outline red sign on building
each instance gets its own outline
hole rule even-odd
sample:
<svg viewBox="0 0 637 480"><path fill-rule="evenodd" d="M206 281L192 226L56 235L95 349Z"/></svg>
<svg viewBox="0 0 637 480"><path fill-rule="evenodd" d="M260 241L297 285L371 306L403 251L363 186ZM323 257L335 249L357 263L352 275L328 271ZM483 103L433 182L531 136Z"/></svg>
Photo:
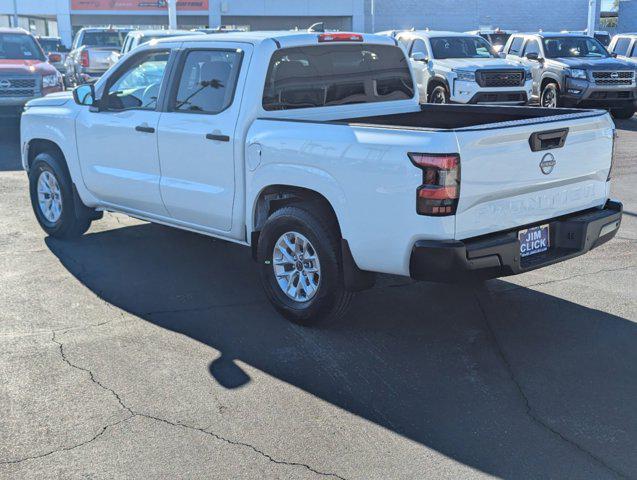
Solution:
<svg viewBox="0 0 637 480"><path fill-rule="evenodd" d="M71 10L117 11L158 11L167 10L167 4L166 0L70 0ZM177 0L177 10L186 11L208 11L209 7L209 0Z"/></svg>

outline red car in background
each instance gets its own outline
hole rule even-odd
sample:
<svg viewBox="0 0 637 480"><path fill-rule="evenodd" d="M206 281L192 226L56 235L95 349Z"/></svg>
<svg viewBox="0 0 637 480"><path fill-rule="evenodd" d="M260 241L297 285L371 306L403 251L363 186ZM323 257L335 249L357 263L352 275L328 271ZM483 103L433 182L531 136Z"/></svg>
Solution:
<svg viewBox="0 0 637 480"><path fill-rule="evenodd" d="M48 61L46 56L34 37L25 30L17 28L0 28L0 115L19 116L25 104L31 99L41 97L50 93L63 91L63 80L61 74Z"/></svg>

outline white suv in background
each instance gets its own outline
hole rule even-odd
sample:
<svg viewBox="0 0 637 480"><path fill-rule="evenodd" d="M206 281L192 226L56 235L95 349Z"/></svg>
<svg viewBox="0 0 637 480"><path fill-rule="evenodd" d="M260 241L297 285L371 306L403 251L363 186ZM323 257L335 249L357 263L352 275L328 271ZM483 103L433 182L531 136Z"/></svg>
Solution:
<svg viewBox="0 0 637 480"><path fill-rule="evenodd" d="M626 61L637 63L637 34L631 33L633 34L621 34L614 36L611 42L607 48L608 51L614 54L619 58Z"/></svg>
<svg viewBox="0 0 637 480"><path fill-rule="evenodd" d="M403 31L394 36L410 58L417 81L421 103L444 103L525 105L528 101L532 91L532 81L530 69L500 57L489 43L479 35L439 31Z"/></svg>

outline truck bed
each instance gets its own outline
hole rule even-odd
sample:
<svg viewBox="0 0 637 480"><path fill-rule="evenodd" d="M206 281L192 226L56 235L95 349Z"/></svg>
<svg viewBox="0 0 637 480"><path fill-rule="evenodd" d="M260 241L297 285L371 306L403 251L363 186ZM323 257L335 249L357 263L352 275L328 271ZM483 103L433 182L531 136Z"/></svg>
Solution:
<svg viewBox="0 0 637 480"><path fill-rule="evenodd" d="M560 121L565 119L565 115L580 118L603 115L604 111L559 108L557 109L530 107L489 106L434 104L423 104L420 111L396 114L343 119L333 122L353 125L380 126L387 128L453 130L465 128L512 122L519 126L521 120L528 120L530 124L536 119L541 119L542 123L550 122L552 117L560 117L553 120Z"/></svg>

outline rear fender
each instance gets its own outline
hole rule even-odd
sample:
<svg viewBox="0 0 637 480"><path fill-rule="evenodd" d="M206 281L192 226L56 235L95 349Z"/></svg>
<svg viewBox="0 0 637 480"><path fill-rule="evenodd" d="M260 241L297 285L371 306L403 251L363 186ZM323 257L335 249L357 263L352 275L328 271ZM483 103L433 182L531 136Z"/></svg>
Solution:
<svg viewBox="0 0 637 480"><path fill-rule="evenodd" d="M257 201L262 191L266 188L273 185L280 185L303 188L314 191L325 197L332 207L336 215L343 238L346 238L352 227L346 208L347 204L345 194L335 178L322 169L305 165L298 165L287 163L272 163L259 167L248 180L246 211L246 225L248 229L247 237L251 239L251 234L254 229Z"/></svg>

